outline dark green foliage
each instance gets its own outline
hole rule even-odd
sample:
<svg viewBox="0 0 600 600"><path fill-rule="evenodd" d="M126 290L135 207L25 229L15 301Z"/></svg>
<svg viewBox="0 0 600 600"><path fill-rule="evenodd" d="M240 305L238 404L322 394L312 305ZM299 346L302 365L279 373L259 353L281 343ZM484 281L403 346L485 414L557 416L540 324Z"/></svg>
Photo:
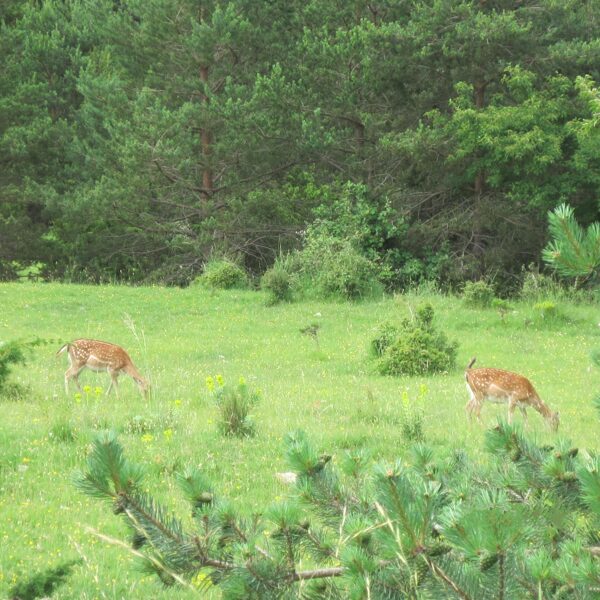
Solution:
<svg viewBox="0 0 600 600"><path fill-rule="evenodd" d="M197 280L200 283L214 289L221 289L244 288L248 287L248 276L242 267L232 261L226 260L212 260L205 265L203 273Z"/></svg>
<svg viewBox="0 0 600 600"><path fill-rule="evenodd" d="M486 308L490 307L494 298L494 291L492 286L485 281L481 280L482 281L470 282L471 281L466 282L462 293L463 301L466 306L478 308Z"/></svg>
<svg viewBox="0 0 600 600"><path fill-rule="evenodd" d="M6 0L0 8L0 49L4 60L0 80L0 154L5 158L0 173L0 279L40 262L42 277L94 281L146 281L186 286L197 277L204 262L216 253L235 254L252 274L264 271L278 254L301 246L301 233L313 222L323 236L351 241L356 251L376 265L376 278L390 290L435 280L455 289L467 278L493 277L500 292L510 291L522 265L537 260L546 241L544 214L563 200L574 204L585 226L595 219L600 173L597 119L600 77L595 23L597 8L594 2L429 2L413 7L404 2L336 3L234 0L197 5L183 0L128 3L70 1L20 2Z"/></svg>
<svg viewBox="0 0 600 600"><path fill-rule="evenodd" d="M86 493L109 500L131 529L131 545L147 557L146 571L154 573L168 586L206 580L219 587L224 599L300 597L305 598L459 598L463 600L502 598L529 599L571 597L587 600L596 597L600 568L597 557L600 510L600 465L597 457L579 451L560 439L552 446L541 447L524 436L520 429L502 422L485 434L490 463L471 462L465 454L444 460L425 444L414 445L408 460L370 466L365 456L345 456L343 473L337 472L328 455L320 453L300 431L286 437L286 459L298 478L287 498L250 516L241 514L217 493L203 473L189 469L176 478L192 508L195 522L187 531L135 484L123 485L131 473L140 472L126 460L114 437L96 440L86 471L75 483Z"/></svg>
<svg viewBox="0 0 600 600"><path fill-rule="evenodd" d="M81 563L80 559L64 562L57 566L37 573L32 574L29 578L13 586L8 593L11 600L35 600L41 598L49 598L59 586L63 584L68 577L75 566Z"/></svg>
<svg viewBox="0 0 600 600"><path fill-rule="evenodd" d="M44 343L44 340L38 339L29 342L15 340L7 342L0 342L0 395L11 393L8 395L19 395L19 389L14 384L11 386L8 381L9 376L13 365L25 364L27 360L27 353L35 347Z"/></svg>
<svg viewBox="0 0 600 600"><path fill-rule="evenodd" d="M419 375L427 373L446 372L454 369L458 344L454 342L449 342L444 333L437 331L433 325L434 312L431 305L425 304L418 309L415 318L411 320L405 319L398 329L393 342L387 344L377 363L378 372L385 375ZM388 328L388 334L392 329Z"/></svg>

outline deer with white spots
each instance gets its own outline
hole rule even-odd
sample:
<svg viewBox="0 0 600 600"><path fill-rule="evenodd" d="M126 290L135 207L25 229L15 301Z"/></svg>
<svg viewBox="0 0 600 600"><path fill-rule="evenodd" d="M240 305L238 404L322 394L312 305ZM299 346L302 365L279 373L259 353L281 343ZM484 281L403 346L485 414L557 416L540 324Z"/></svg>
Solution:
<svg viewBox="0 0 600 600"><path fill-rule="evenodd" d="M508 423L511 423L515 409L519 408L526 423L527 419L526 407L531 407L542 415L552 430L557 431L559 424L559 413L551 410L541 399L528 379L516 373L494 368L471 368L477 359L473 358L467 367L465 373L466 385L471 397L466 406L467 413L471 419L474 413L480 423L481 422L480 413L484 400L496 403L508 403Z"/></svg>
<svg viewBox="0 0 600 600"><path fill-rule="evenodd" d="M146 398L149 389L149 385L136 368L128 354L123 348L117 345L101 341L86 339L79 339L62 346L58 352L57 356L67 351L70 365L65 374L65 390L68 395L68 388L69 380L73 379L80 392L81 390L78 380L79 373L86 367L95 371L107 371L111 378L111 382L107 391L108 395L114 385L115 391L118 397L118 376L122 373L129 375L137 384L142 393Z"/></svg>

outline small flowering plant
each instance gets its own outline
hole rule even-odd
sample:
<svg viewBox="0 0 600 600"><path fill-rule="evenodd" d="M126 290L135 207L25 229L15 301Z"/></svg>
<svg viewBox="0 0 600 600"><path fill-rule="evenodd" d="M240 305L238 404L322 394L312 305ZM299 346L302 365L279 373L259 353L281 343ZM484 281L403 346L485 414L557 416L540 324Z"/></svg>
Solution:
<svg viewBox="0 0 600 600"><path fill-rule="evenodd" d="M219 429L224 435L240 437L248 437L255 434L255 425L250 412L260 399L260 392L249 387L243 377L239 378L237 384L226 383L222 375L208 376L205 381L207 390L217 405L220 414Z"/></svg>
<svg viewBox="0 0 600 600"><path fill-rule="evenodd" d="M424 438L424 430L423 426L424 420L424 399L428 392L428 388L425 384L421 384L416 398L411 400L407 389L402 394L402 401L400 411L400 425L403 438L409 442L422 441Z"/></svg>

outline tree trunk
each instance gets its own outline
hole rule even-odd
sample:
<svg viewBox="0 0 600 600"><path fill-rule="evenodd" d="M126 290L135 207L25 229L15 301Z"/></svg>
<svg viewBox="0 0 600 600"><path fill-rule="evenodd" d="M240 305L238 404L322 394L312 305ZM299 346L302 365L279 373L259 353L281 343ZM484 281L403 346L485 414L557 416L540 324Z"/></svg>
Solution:
<svg viewBox="0 0 600 600"><path fill-rule="evenodd" d="M211 166L212 140L212 132L206 127L201 128L201 145L204 168L203 169L203 188L205 196L210 196L213 191L213 174ZM207 89L209 77L209 67L204 65L200 67L200 78L203 85L203 89ZM206 107L209 103L209 98L207 94L203 92L201 96Z"/></svg>

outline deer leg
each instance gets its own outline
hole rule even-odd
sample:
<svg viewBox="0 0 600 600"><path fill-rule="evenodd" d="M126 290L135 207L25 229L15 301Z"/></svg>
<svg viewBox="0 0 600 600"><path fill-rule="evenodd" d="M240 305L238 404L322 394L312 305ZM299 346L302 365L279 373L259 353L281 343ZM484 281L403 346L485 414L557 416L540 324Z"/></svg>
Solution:
<svg viewBox="0 0 600 600"><path fill-rule="evenodd" d="M67 396L69 393L68 385L71 378L74 379L76 386L80 393L82 392L80 385L78 381L78 375L83 368L72 365L65 373L64 381L65 383L65 392Z"/></svg>
<svg viewBox="0 0 600 600"><path fill-rule="evenodd" d="M514 398L510 397L508 401L508 424L512 424L513 415L517 404Z"/></svg>
<svg viewBox="0 0 600 600"><path fill-rule="evenodd" d="M111 378L111 382L107 390L107 395L109 395L111 390L114 384L115 392L115 393L118 399L119 396L118 389L118 379L119 371L111 370L109 368L108 372Z"/></svg>

